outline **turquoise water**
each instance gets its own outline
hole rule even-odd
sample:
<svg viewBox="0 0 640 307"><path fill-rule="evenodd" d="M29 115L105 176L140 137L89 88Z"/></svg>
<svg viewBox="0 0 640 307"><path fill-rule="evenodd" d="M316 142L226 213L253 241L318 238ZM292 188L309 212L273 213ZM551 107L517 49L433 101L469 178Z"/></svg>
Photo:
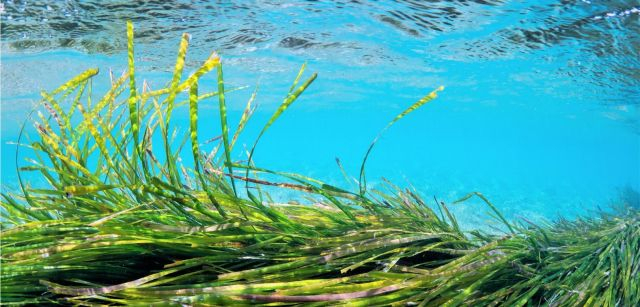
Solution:
<svg viewBox="0 0 640 307"><path fill-rule="evenodd" d="M182 1L169 5L157 0L133 4L123 1L2 1L2 89L2 189L16 188L14 151L19 125L38 98L40 89L51 90L89 66L102 69L98 79L108 83L108 70L118 74L126 68L125 19L132 18L136 27L136 59L140 76L158 87L169 81L181 32L189 32L192 37L186 65L192 70L214 49L222 55L228 85L250 85L246 90L229 94L230 122L237 122L254 86L259 83L258 102L261 106L242 141L249 144L281 101L302 62L308 62L308 70L318 72L319 78L273 127L262 140L254 159L259 166L308 175L347 187L334 160L337 156L350 174L356 175L367 146L385 124L410 104L440 85L447 87L436 101L407 116L384 135L367 163L369 183L376 185L383 177L404 186L413 185L427 199L434 197L450 202L472 191L482 191L510 218L549 219L593 212L640 190L640 5L635 1L426 1L366 2L314 1L283 4L263 0L221 4L213 1ZM472 201L454 208L469 225L487 220L485 206ZM203 106L202 118L211 137L219 133L216 103ZM210 75L201 86L213 89L216 84ZM184 113L177 123L187 129ZM234 158L243 159L243 153L238 149ZM101 92L99 82L94 82L96 94ZM285 201L289 195L277 195Z"/></svg>

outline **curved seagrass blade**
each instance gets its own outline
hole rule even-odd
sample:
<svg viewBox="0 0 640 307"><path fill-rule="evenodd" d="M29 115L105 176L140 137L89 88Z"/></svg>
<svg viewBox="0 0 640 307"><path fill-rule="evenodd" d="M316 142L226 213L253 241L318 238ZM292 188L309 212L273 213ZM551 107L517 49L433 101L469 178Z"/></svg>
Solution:
<svg viewBox="0 0 640 307"><path fill-rule="evenodd" d="M501 213L483 194L479 192L472 192L459 199L455 201L454 200L454 204L462 202L474 196L479 197L482 201L486 203L497 216L500 220L500 221L504 223L512 234L515 234L515 231L512 226L504 217Z"/></svg>
<svg viewBox="0 0 640 307"><path fill-rule="evenodd" d="M170 142L168 138L169 125L174 106L175 99L179 92L178 89L184 67L185 59L189 41L189 34L184 33L181 39L173 75L169 88L169 94L166 100L167 106L165 118L165 122L161 129L163 136L163 140L165 148L167 171L171 182L175 184L180 184L180 180L178 175L177 166L174 159L171 156Z"/></svg>
<svg viewBox="0 0 640 307"><path fill-rule="evenodd" d="M204 175L202 173L200 165L200 152L198 140L198 83L196 82L191 85L189 96L190 105L189 103L190 117L190 134L192 146L192 152L194 160L194 168L198 177L207 196L222 217L227 217L226 211L221 206L217 199L211 192L204 179Z"/></svg>
<svg viewBox="0 0 640 307"><path fill-rule="evenodd" d="M231 156L231 148L229 142L229 135L227 121L227 112L224 91L224 84L222 66L220 63L217 68L217 77L219 105L219 112L221 125L223 145L224 149L225 159L225 165L227 166L229 174L233 174L233 170ZM235 181L232 175L230 179L233 191L235 196L237 196Z"/></svg>
<svg viewBox="0 0 640 307"><path fill-rule="evenodd" d="M260 139L272 124L281 116L284 111L288 109L291 105L308 87L317 77L317 73L313 73L301 86L296 89L295 88L301 77L306 67L306 63L303 64L296 77L287 96L262 129L255 141L249 153L247 164L247 168L245 176L249 178L249 166L251 165L254 152ZM256 202L258 202L255 197L251 197L253 194L249 190L249 182L246 182L245 187L247 194Z"/></svg>
<svg viewBox="0 0 640 307"><path fill-rule="evenodd" d="M362 197L366 192L365 164L374 146L385 131L389 129L395 123L410 113L414 111L425 104L431 101L437 97L437 92L444 90L444 86L440 86L440 87L433 91L416 102L408 108L398 115L383 128L374 139L367 150L365 154L360 168L359 183L359 192Z"/></svg>

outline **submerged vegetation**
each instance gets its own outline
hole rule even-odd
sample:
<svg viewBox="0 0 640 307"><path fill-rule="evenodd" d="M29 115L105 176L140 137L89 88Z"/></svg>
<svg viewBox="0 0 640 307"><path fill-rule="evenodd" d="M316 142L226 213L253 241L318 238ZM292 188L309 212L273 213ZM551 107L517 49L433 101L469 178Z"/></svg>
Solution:
<svg viewBox="0 0 640 307"><path fill-rule="evenodd" d="M511 223L481 193L472 193L459 201L478 196L505 227L493 233L479 231L463 232L444 202L423 200L416 191L388 184L381 190L369 190L365 182L365 161L376 141L372 143L365 156L355 192L295 174L271 171L254 165L252 157L262 135L316 78L315 73L305 80L303 66L282 103L263 128L243 162L234 161L231 154L241 132L255 110L253 94L233 132L227 120L225 93L234 90L225 88L220 58L214 53L190 76L182 77L189 36L182 36L173 77L167 88L150 90L145 83L139 91L134 70L133 27L128 23L129 72L112 80L112 87L100 100L92 101L91 80L99 71L89 69L50 93L42 92L45 115L38 112L35 122L37 138L21 137L20 143L34 154L29 165L20 167L20 172L37 172L45 178L50 187L31 187L21 182L22 194L2 194L2 304L153 305L290 305L294 304L367 306L374 305L465 305L640 306L640 215L636 207L622 204L615 213L540 226L529 222ZM218 101L221 136L213 138L213 151L204 152L202 132L198 130L199 103L208 100ZM294 189L313 201L306 205L274 203L267 192L276 189ZM189 132L181 137L171 125L174 108L188 108L190 116ZM201 76L217 69L217 92L201 93L198 88ZM408 108L386 127L435 98L439 88ZM193 167L188 169L180 158L185 151L193 157Z"/></svg>

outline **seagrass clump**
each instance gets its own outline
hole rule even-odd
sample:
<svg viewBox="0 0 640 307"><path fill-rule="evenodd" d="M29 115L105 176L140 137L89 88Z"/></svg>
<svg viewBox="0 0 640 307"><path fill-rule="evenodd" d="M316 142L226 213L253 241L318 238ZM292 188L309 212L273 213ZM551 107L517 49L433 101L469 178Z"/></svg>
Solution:
<svg viewBox="0 0 640 307"><path fill-rule="evenodd" d="M150 89L145 83L140 87L134 71L133 26L127 23L129 71L112 79L111 89L98 100L92 94L92 79L99 71L90 68L52 92L42 92L42 103L32 117L35 134L20 133L20 150L30 152L27 165L20 161L19 174L44 177L46 186L30 186L20 179L20 193L2 193L1 297L3 305L45 304L104 305L343 305L356 306L387 305L410 306L471 305L640 306L640 213L632 204L623 204L615 213L542 226L507 221L485 196L475 191L459 201L478 196L503 226L493 234L480 231L463 232L444 202L427 202L415 191L388 184L374 191L366 188L365 161L379 137L375 138L364 157L355 192L300 175L273 171L254 165L253 155L261 137L317 77L313 74L305 80L303 65L280 106L264 126L242 162L235 158L237 139L256 109L254 92L233 132L228 122L225 94L238 88L225 88L220 58L214 53L189 76L183 76L189 35L182 36L172 80L162 89ZM218 104L219 135L202 136L198 128L198 116L213 117L199 110L200 103ZM268 194L279 189L295 190L309 200L308 204L276 203ZM171 120L175 109L186 108L190 115L187 133L180 133ZM394 118L383 130L436 97L437 89ZM213 70L218 74L214 92L200 92L201 77Z"/></svg>

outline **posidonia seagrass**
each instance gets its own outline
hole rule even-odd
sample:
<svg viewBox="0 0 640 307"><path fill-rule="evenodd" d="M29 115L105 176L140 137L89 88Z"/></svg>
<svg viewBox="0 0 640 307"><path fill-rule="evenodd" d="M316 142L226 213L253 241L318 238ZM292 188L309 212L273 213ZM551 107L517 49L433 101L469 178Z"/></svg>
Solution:
<svg viewBox="0 0 640 307"><path fill-rule="evenodd" d="M363 160L357 191L340 188L300 175L273 171L255 166L251 158L257 139L245 164L232 160L234 144L254 112L253 94L231 139L226 109L225 89L220 59L214 52L193 74L183 80L184 59L188 46L188 35L182 37L172 80L167 88L151 90L145 85L136 89L133 47L133 25L127 25L129 71L113 81L111 88L100 101L91 101L91 80L99 70L89 69L50 93L43 93L42 106L47 114L35 112L36 138L20 137L20 146L32 152L34 158L18 172L34 172L44 178L50 186L33 188L20 179L21 193L2 193L2 304L149 305L291 305L297 304L366 306L377 305L465 305L640 306L640 216L635 203L624 203L613 213L573 221L561 220L545 226L507 221L486 197L474 191L462 200L478 195L496 215L496 220L504 225L505 233L463 232L444 203L427 204L413 189L403 189L388 183L386 192L366 189ZM212 138L213 151L204 153L203 138L198 128L199 104L213 97L218 98L222 136ZM316 78L315 74L300 83L306 69L303 65L280 106L261 131L259 139ZM267 189L294 189L315 202L307 205L272 203ZM173 110L184 106L190 111L189 133L180 136L170 127ZM217 92L201 93L197 89L202 76L217 68ZM435 98L437 89L394 118L388 126ZM187 141L196 164L190 170L179 161ZM257 177L260 173L281 178L276 182ZM378 137L366 151L366 159ZM244 181L245 192L237 188ZM152 146L159 140L162 146Z"/></svg>

